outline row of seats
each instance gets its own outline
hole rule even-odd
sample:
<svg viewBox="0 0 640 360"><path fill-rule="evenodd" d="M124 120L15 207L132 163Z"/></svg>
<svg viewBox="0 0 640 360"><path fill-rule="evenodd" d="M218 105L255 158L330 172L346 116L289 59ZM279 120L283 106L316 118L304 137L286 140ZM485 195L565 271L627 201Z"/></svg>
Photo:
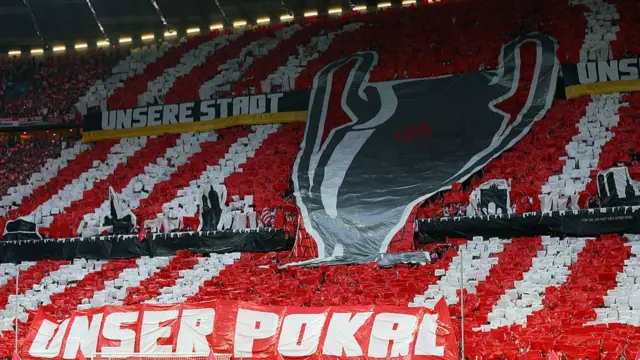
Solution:
<svg viewBox="0 0 640 360"><path fill-rule="evenodd" d="M336 20L330 19L307 20L290 26L276 25L226 33L215 31L209 34L182 38L176 45L166 42L146 46L129 52L122 49L115 51L94 50L84 54L58 56L37 61L37 66L19 59L9 63L6 73L13 74L11 63L28 69L20 72L20 79L24 78L28 89L18 100L3 103L10 115L25 116L42 113L42 107L51 115L65 115L76 112L70 107L75 104L81 113L98 108L102 110L128 108L156 102L176 102L212 97L221 92L240 94L247 89L262 91L299 89L308 88L316 71L329 62L357 50L376 50L382 55L371 80L423 77L495 67L501 44L520 30L546 32L557 37L561 45L558 54L562 61L578 61L578 46L574 39L580 39L584 21L578 8L546 1L544 6L534 7L533 2L507 6L493 0L477 4L438 4L365 14L353 13ZM444 29L463 42L444 42L437 34ZM348 34L356 30L359 34L355 42ZM215 49L224 52L213 58L209 57ZM467 60L459 62L458 55L463 55ZM594 46L601 46L597 39L593 39ZM34 102L35 97L47 103ZM332 45L335 38L341 45ZM499 12L510 16L498 17ZM305 72L308 61L313 62ZM185 76L185 81L175 81ZM424 23L423 18L432 19Z"/></svg>
<svg viewBox="0 0 640 360"><path fill-rule="evenodd" d="M217 84L221 85L226 82L225 69L231 69L239 65L239 61L245 62L247 53L243 52L249 49L251 45L266 37L274 37L274 31L267 28L259 27L257 28L248 30L242 33L232 34L235 39L222 49L207 56L202 63L194 67L191 72L177 79L172 87L168 89L164 99L164 103L177 103L194 101L199 99L203 86L205 90L204 95L214 94ZM204 86L209 83L209 87ZM217 76L218 80L214 80Z"/></svg>
<svg viewBox="0 0 640 360"><path fill-rule="evenodd" d="M199 202L191 200L182 202L194 212L187 212L186 208L180 206L180 201L172 208L171 202L175 199L185 195L185 191L190 188L197 189L198 178L210 168L222 171L222 167L227 165L227 159L231 159L234 154L230 150L239 146L242 138L246 137L252 130L242 127L237 128L225 129L216 132L218 141L204 141L198 145L199 151L195 151L187 158L185 163L179 166L165 179L156 184L147 198L141 200L138 208L133 210L138 219L138 223L143 224L147 221L165 217L172 219L174 224L167 231L181 228L185 224L180 224L180 217L189 216L194 216L196 212L194 206ZM231 161L227 172L236 168ZM193 191L191 195L197 192Z"/></svg>
<svg viewBox="0 0 640 360"><path fill-rule="evenodd" d="M635 179L640 179L640 166L638 166L638 153L640 153L640 137L636 131L637 127L636 123L640 117L640 96L637 94L629 94L622 96L621 101L623 105L620 109L619 120L612 131L616 136L604 146L600 158L599 169L605 169L617 166L627 166L631 176Z"/></svg>
<svg viewBox="0 0 640 360"><path fill-rule="evenodd" d="M54 215L51 223L42 223L46 227L50 227L54 238L76 236L72 231L66 234L59 232L77 229L85 214L92 213L96 208L109 209L109 199L108 192L110 187L120 194L134 177L144 170L144 168L157 159L158 154L162 154L176 143L178 137L174 135L168 135L149 139L145 137L140 137L140 146L133 142L121 142L123 150L123 156L117 159L113 157L114 168L104 168L104 178L101 174L98 181L82 192L81 197L69 203L65 203L61 214Z"/></svg>

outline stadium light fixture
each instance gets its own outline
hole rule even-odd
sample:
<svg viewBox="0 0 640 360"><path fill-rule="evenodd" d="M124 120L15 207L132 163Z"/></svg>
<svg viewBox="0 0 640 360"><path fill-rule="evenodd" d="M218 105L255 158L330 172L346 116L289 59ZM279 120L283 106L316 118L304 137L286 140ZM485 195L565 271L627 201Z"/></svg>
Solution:
<svg viewBox="0 0 640 360"><path fill-rule="evenodd" d="M366 6L362 5L360 5L353 7L353 10L356 11L362 11L366 10Z"/></svg>
<svg viewBox="0 0 640 360"><path fill-rule="evenodd" d="M67 50L65 49L67 48L63 45L58 45L60 46L54 46L52 50L54 51L52 52L59 52Z"/></svg>
<svg viewBox="0 0 640 360"><path fill-rule="evenodd" d="M340 8L333 8L328 10L328 14L340 14L342 13L342 9Z"/></svg>
<svg viewBox="0 0 640 360"><path fill-rule="evenodd" d="M88 44L86 43L78 43L73 47L77 50L80 50L88 48Z"/></svg>
<svg viewBox="0 0 640 360"><path fill-rule="evenodd" d="M188 28L186 31L187 34L193 34L198 33L200 32L200 28L198 27L194 27L192 28Z"/></svg>
<svg viewBox="0 0 640 360"><path fill-rule="evenodd" d="M256 21L257 24L263 24L268 23L270 22L270 18L268 17L264 17L262 18L258 18Z"/></svg>
<svg viewBox="0 0 640 360"><path fill-rule="evenodd" d="M233 22L233 27L241 27L247 25L247 22L243 20L241 20Z"/></svg>
<svg viewBox="0 0 640 360"><path fill-rule="evenodd" d="M124 43L130 43L132 42L132 38L130 37L122 37L119 39L119 43L123 44Z"/></svg>
<svg viewBox="0 0 640 360"><path fill-rule="evenodd" d="M214 24L210 26L210 30L214 30L223 29L223 24Z"/></svg>
<svg viewBox="0 0 640 360"><path fill-rule="evenodd" d="M33 55L39 55L44 53L44 49L40 48L37 48L33 49L29 52Z"/></svg>
<svg viewBox="0 0 640 360"><path fill-rule="evenodd" d="M153 40L155 39L155 35L151 33L149 34L145 34L141 36L141 40L146 41Z"/></svg>
<svg viewBox="0 0 640 360"><path fill-rule="evenodd" d="M379 3L377 6L377 8L384 8L392 6L390 2L386 2L384 3Z"/></svg>
<svg viewBox="0 0 640 360"><path fill-rule="evenodd" d="M293 16L289 14L283 14L285 15L281 15L280 18L281 21L285 21L292 20L293 18Z"/></svg>
<svg viewBox="0 0 640 360"><path fill-rule="evenodd" d="M8 55L13 56L21 55L21 51L19 50L12 50L8 52Z"/></svg>
<svg viewBox="0 0 640 360"><path fill-rule="evenodd" d="M416 3L416 0L403 0L402 3L403 6L407 6L412 5Z"/></svg>
<svg viewBox="0 0 640 360"><path fill-rule="evenodd" d="M316 11L309 11L304 13L304 17L314 17L318 15L318 12Z"/></svg>
<svg viewBox="0 0 640 360"><path fill-rule="evenodd" d="M99 47L106 47L110 45L109 41L105 40L99 40L101 41L97 41L96 44Z"/></svg>
<svg viewBox="0 0 640 360"><path fill-rule="evenodd" d="M167 38L173 37L177 36L177 32L173 30L168 30L170 31L165 31L164 33L164 37Z"/></svg>

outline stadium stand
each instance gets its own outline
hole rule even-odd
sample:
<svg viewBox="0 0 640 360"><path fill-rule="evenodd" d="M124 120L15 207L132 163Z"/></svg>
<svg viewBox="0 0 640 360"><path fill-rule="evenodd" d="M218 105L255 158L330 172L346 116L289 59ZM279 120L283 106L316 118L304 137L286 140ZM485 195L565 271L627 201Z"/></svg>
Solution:
<svg viewBox="0 0 640 360"><path fill-rule="evenodd" d="M74 311L110 305L165 304L219 300L241 300L263 305L302 306L374 305L433 307L441 297L446 300L457 335L464 331L464 349L467 359L543 359L554 350L570 359L630 359L640 350L637 278L639 235L604 235L592 238L534 237L449 239L446 245L425 245L432 262L382 268L377 264L323 266L311 268L279 266L313 257L317 250L305 230L292 195L292 168L303 138L303 123L236 126L208 132L146 136L94 142L9 144L0 148L0 227L23 216L33 220L47 239L98 236L108 232L103 221L111 213L110 187L136 216L138 227L153 233L195 231L201 223L201 194L208 184L215 184L224 204L217 228L241 231L273 226L297 237L293 252L204 254L179 249L175 255L105 260L42 261L0 264L0 356L9 357L13 353L14 316L20 321L19 338L24 339L38 309L63 321ZM317 72L332 62L359 51L376 50L380 57L369 81L381 81L441 76L497 67L502 45L519 34L540 31L558 39L557 57L561 63L605 60L638 53L636 38L638 5L630 0L520 1L489 0L474 2L446 2L312 20L190 37L173 44L151 45L133 52L95 53L35 62L19 60L1 63L2 109L7 116L32 116L47 108L50 115L70 115L74 103L80 113L184 102L227 96L309 89ZM394 239L393 251L413 250L415 219L476 214L468 208L473 191L489 180L508 179L513 214L584 209L597 203L597 172L619 165L627 166L633 179L639 176L638 94L611 94L558 101L525 137L472 178L416 207ZM496 107L516 118L526 102L534 69L535 46L522 46L521 91ZM327 109L329 130L350 121L333 92ZM332 85L339 91L346 87L349 68L335 72ZM461 309L460 268L463 272L464 305Z"/></svg>
<svg viewBox="0 0 640 360"><path fill-rule="evenodd" d="M5 60L8 68L4 70L3 74L11 76L10 82L5 76L2 104L2 117L28 117L46 115L51 118L59 118L67 121L75 121L77 110L75 106L78 98L86 93L88 88L108 74L125 51L116 50L112 51L93 50L85 54L58 55L42 59L24 60Z"/></svg>

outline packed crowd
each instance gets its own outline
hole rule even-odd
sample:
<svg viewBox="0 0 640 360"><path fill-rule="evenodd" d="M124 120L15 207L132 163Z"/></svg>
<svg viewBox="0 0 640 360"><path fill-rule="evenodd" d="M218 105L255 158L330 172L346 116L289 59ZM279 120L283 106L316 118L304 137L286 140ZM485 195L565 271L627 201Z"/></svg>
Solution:
<svg viewBox="0 0 640 360"><path fill-rule="evenodd" d="M9 188L26 182L32 174L40 170L46 161L50 159L59 157L62 150L69 146L75 141L74 136L68 136L59 138L52 140L48 138L35 138L24 140L17 140L12 137L4 138L0 137L0 193L6 194Z"/></svg>
<svg viewBox="0 0 640 360"><path fill-rule="evenodd" d="M351 14L335 19L276 25L271 28L258 28L182 39L178 44L146 49L125 58L121 52L100 50L79 55L65 55L35 60L18 59L2 62L3 95L2 111L9 116L30 116L37 115L68 116L75 111L72 106L99 78L104 80L111 71L111 77L99 86L100 104L134 107L153 98L153 102L169 102L193 100L207 93L203 88L238 94L250 87L260 93L284 88L290 76L295 78L293 89L309 88L317 71L331 62L357 51L372 50L378 52L380 60L371 73L371 81L437 76L497 67L501 46L519 34L540 31L556 37L559 44L557 54L560 62L576 63L583 54L584 31L605 30L608 39L616 30L604 28L591 29L584 16L584 7L561 4L545 0L520 4L508 4L495 0L487 0L481 3L449 4ZM471 191L487 180L508 179L511 184L511 203L515 214L541 210L540 195L551 178L563 172L565 147L576 134L576 122L584 115L589 99L568 102L558 101L544 118L514 147L487 166L481 174L464 184L456 184L452 190L432 199L417 210L417 217L466 216ZM256 196L256 214L267 222L296 224L296 212L277 212L276 208L295 207L292 200L282 201L281 196L288 188L280 178L272 185L268 182L276 174L269 172L256 185L268 184L268 194L278 193L277 204L271 204L273 197ZM169 149L181 148L172 138L162 143L154 154L143 142L131 148L144 154L151 164ZM535 46L521 48L523 89L534 71ZM273 163L284 169L291 169L300 140L292 135L286 162L282 154L267 154ZM247 186L247 167L243 165L244 172L239 171L226 182L236 187L240 200L254 191ZM515 117L526 102L528 91L522 91L498 106ZM123 165L113 169L117 176L105 171L104 176L122 177L122 187L135 179L144 170L142 162L135 172ZM156 201L154 209L143 216L146 221L165 211L161 206L174 198L178 189L172 189L160 199L154 194L146 202ZM349 121L337 102L332 100L328 108L330 127ZM198 147L186 146L181 150L189 168L200 156ZM581 195L580 207L598 206L597 193L588 192ZM334 88L342 87L348 75L348 68L335 72ZM459 42L442 42L442 29L450 29L452 36L466 40ZM195 166L190 178L180 179L181 187L204 171ZM101 203L76 198L91 211ZM615 56L623 53L623 43L614 42ZM74 202L74 221L79 222L82 215ZM508 20L492 15L496 13L513 14ZM419 19L427 17L438 20L423 22ZM127 70L120 74L115 68ZM264 169L253 165L254 171Z"/></svg>
<svg viewBox="0 0 640 360"><path fill-rule="evenodd" d="M96 80L104 78L127 52L123 50L91 50L86 53L57 55L52 57L8 59L0 63L0 117L19 117L17 118L44 116L55 122L68 122L78 119L76 110L74 105L77 101Z"/></svg>

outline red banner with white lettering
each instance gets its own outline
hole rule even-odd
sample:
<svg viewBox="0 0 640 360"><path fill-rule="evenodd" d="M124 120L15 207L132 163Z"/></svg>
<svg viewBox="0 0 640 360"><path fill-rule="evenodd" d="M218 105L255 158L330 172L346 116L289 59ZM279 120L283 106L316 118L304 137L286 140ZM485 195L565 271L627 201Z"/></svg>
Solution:
<svg viewBox="0 0 640 360"><path fill-rule="evenodd" d="M233 301L156 305L110 306L74 312L69 318L59 321L41 311L36 315L21 349L21 359L77 359L81 352L87 359L99 354L100 358L121 357L134 357L136 353L161 358L181 357L188 355L207 357L210 351L219 354L228 354L237 359L377 359L459 359L458 347L446 304L441 300L434 309L379 306L303 307L283 307L265 306Z"/></svg>

